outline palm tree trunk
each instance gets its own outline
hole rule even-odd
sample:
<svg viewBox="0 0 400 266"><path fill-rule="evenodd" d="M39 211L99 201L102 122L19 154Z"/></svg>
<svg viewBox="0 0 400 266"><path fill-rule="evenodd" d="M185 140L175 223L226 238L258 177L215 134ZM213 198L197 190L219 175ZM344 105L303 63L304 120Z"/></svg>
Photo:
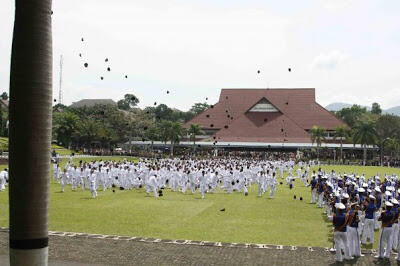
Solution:
<svg viewBox="0 0 400 266"><path fill-rule="evenodd" d="M195 137L194 135L193 144L193 151L195 157L196 151L196 142Z"/></svg>
<svg viewBox="0 0 400 266"><path fill-rule="evenodd" d="M9 234L10 246L10 265L48 265L48 210L51 142L52 122L52 61L51 0L16 0L15 17L12 50L10 76L10 158L9 162L10 172L9 198L10 230Z"/></svg>
<svg viewBox="0 0 400 266"><path fill-rule="evenodd" d="M362 146L364 147L363 150L363 164L365 167L366 163L367 151L367 146L366 145Z"/></svg>
<svg viewBox="0 0 400 266"><path fill-rule="evenodd" d="M340 162L343 163L343 141L341 141L340 144Z"/></svg>

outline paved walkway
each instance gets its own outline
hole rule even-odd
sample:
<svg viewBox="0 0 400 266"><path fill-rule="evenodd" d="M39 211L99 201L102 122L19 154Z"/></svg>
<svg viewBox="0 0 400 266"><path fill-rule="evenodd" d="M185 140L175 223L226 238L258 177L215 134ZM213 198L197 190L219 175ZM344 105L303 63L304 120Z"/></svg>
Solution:
<svg viewBox="0 0 400 266"><path fill-rule="evenodd" d="M393 255L390 260L376 260L371 253L362 258L341 264L336 264L334 255L321 248L315 248L311 249L298 247L266 246L262 248L240 245L222 244L222 246L210 246L205 243L190 244L166 243L168 241L162 241L155 243L154 239L129 238L110 236L106 237L99 235L95 236L66 234L62 235L51 234L50 239L49 259L50 265L62 266L71 265L192 265L397 265ZM0 231L0 265L8 265L8 232Z"/></svg>

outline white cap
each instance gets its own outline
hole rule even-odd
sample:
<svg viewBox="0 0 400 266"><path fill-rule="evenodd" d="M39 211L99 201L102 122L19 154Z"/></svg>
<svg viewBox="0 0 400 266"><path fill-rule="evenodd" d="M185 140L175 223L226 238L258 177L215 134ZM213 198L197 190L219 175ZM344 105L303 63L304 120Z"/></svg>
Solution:
<svg viewBox="0 0 400 266"><path fill-rule="evenodd" d="M386 201L385 205L390 207L394 206L393 205L391 202L387 201Z"/></svg>
<svg viewBox="0 0 400 266"><path fill-rule="evenodd" d="M365 192L365 189L364 188L360 188L359 187L358 192L363 193Z"/></svg>
<svg viewBox="0 0 400 266"><path fill-rule="evenodd" d="M342 197L343 195L343 199L344 198L348 199L349 197L350 196L346 193L343 193Z"/></svg>
<svg viewBox="0 0 400 266"><path fill-rule="evenodd" d="M365 188L369 187L368 186L368 184L367 183L363 183L362 187L363 186Z"/></svg>
<svg viewBox="0 0 400 266"><path fill-rule="evenodd" d="M369 195L369 198L372 199L376 199L373 195Z"/></svg>
<svg viewBox="0 0 400 266"><path fill-rule="evenodd" d="M386 187L387 192L388 191L392 191L392 187L391 186L387 186L389 187Z"/></svg>
<svg viewBox="0 0 400 266"><path fill-rule="evenodd" d="M400 193L400 187L398 190L398 193Z"/></svg>
<svg viewBox="0 0 400 266"><path fill-rule="evenodd" d="M394 197L391 201L391 203L396 204L398 205L399 203Z"/></svg>
<svg viewBox="0 0 400 266"><path fill-rule="evenodd" d="M335 206L336 209L344 210L346 208L344 204L342 203L336 203Z"/></svg>
<svg viewBox="0 0 400 266"><path fill-rule="evenodd" d="M391 192L390 191L386 191L385 194L385 195L390 196L391 196Z"/></svg>
<svg viewBox="0 0 400 266"><path fill-rule="evenodd" d="M376 187L375 190L376 192L381 193L381 191L379 187Z"/></svg>
<svg viewBox="0 0 400 266"><path fill-rule="evenodd" d="M367 189L367 192L370 193L373 191L371 189Z"/></svg>

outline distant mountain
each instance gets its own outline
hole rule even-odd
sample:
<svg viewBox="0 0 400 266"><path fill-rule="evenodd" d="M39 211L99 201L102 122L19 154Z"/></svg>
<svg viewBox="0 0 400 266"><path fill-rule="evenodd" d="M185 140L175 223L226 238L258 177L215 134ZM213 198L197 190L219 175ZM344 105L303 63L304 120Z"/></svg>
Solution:
<svg viewBox="0 0 400 266"><path fill-rule="evenodd" d="M338 111L344 108L350 108L353 104L344 103L336 102L337 103L332 103L326 106L325 108L330 111ZM391 114L400 116L400 106L396 106L382 111L383 114ZM368 111L369 110L372 109L368 106L360 106L362 107L366 107Z"/></svg>
<svg viewBox="0 0 400 266"><path fill-rule="evenodd" d="M344 103L336 102L337 103L332 103L326 106L325 108L330 111L338 111L344 108L348 108L352 107L353 104ZM370 110L370 107L366 106L360 106L363 107L367 108L367 110Z"/></svg>
<svg viewBox="0 0 400 266"><path fill-rule="evenodd" d="M400 116L400 106L395 106L397 107L393 107L386 110L383 110L383 113L388 114L392 114Z"/></svg>

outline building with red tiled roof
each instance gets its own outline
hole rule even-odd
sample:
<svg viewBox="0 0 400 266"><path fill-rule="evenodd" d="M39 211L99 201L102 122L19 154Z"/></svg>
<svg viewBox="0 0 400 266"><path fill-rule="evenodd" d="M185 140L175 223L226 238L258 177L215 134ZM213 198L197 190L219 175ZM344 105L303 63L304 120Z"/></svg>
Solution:
<svg viewBox="0 0 400 266"><path fill-rule="evenodd" d="M218 103L217 103L185 124L185 128L193 124L200 124L207 135L203 137L203 141L213 141L229 143L282 143L301 144L311 143L311 137L309 133L313 126L317 126L324 127L328 133L328 138L332 136L333 132L337 126L345 125L346 124L316 102L315 97L315 89L309 88L303 89L222 89Z"/></svg>

